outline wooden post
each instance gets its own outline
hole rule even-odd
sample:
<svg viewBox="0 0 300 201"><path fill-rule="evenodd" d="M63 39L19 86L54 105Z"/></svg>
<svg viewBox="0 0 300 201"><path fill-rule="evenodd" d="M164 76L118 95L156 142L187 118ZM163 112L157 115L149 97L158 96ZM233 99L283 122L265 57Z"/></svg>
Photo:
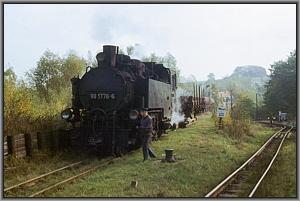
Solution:
<svg viewBox="0 0 300 201"><path fill-rule="evenodd" d="M59 151L63 150L64 146L63 134L62 129L59 129L58 132L58 149Z"/></svg>
<svg viewBox="0 0 300 201"><path fill-rule="evenodd" d="M63 150L69 147L70 145L70 132L73 130L68 130L60 129L59 132L59 139L58 137L59 141L58 142L59 146L59 150Z"/></svg>
<svg viewBox="0 0 300 201"><path fill-rule="evenodd" d="M26 155L28 156L32 156L32 141L31 134L29 133L27 133L23 136L25 137L25 141Z"/></svg>
<svg viewBox="0 0 300 201"><path fill-rule="evenodd" d="M219 130L222 129L222 117L219 117Z"/></svg>
<svg viewBox="0 0 300 201"><path fill-rule="evenodd" d="M42 150L43 148L44 143L43 142L42 134L39 132L37 132L37 142L38 150Z"/></svg>
<svg viewBox="0 0 300 201"><path fill-rule="evenodd" d="M198 87L198 94L199 98L198 96L199 101L198 99L199 107L199 115L201 112L201 94L200 96L201 92L200 85Z"/></svg>
<svg viewBox="0 0 300 201"><path fill-rule="evenodd" d="M58 135L59 137L58 132L60 131L55 130L57 131L51 131L50 136L51 134L51 143L52 141L51 146L53 148L51 148L54 153L56 153L58 149Z"/></svg>
<svg viewBox="0 0 300 201"><path fill-rule="evenodd" d="M14 138L14 136L7 136L7 142L8 150L8 154L9 154L15 157L16 155L16 148Z"/></svg>

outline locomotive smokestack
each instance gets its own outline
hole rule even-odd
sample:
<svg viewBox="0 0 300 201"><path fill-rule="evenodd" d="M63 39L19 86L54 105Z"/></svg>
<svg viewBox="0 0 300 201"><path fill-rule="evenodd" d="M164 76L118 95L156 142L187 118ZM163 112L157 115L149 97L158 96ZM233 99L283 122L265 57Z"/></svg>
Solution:
<svg viewBox="0 0 300 201"><path fill-rule="evenodd" d="M115 67L116 65L116 60L117 50L117 46L108 45L104 45L103 48L103 52L105 56L104 62L105 64L105 66Z"/></svg>

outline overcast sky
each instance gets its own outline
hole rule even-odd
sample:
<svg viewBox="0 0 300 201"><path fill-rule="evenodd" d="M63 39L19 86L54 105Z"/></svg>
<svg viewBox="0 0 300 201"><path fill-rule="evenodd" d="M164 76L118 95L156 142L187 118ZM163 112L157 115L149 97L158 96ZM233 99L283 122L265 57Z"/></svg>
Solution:
<svg viewBox="0 0 300 201"><path fill-rule="evenodd" d="M182 75L186 77L192 74L199 80L204 80L211 71L219 78L230 75L236 66L247 65L258 65L268 69L273 62L287 57L296 47L296 4L202 4L172 5L156 4L142 5L126 4L121 5L97 4L60 4L56 5L52 4L5 4L4 9L4 64L13 66L18 76L22 76L31 68L35 67L37 61L46 49L53 51L63 56L71 49L75 50L81 56L87 57L89 49L94 55L102 49L102 45L109 44L119 45L123 50L127 46L137 43L141 45L137 57L148 55L153 52L159 55L165 55L168 51L175 56Z"/></svg>

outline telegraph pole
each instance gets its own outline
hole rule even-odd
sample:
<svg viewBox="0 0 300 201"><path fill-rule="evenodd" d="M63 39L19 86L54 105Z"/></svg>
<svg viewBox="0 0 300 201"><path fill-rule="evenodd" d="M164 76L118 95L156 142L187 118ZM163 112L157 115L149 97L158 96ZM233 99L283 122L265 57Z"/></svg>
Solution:
<svg viewBox="0 0 300 201"><path fill-rule="evenodd" d="M230 91L230 96L231 102L230 100L231 107L231 111L233 106L232 97L232 88Z"/></svg>
<svg viewBox="0 0 300 201"><path fill-rule="evenodd" d="M197 90L198 92L197 88L198 84L197 86L197 82L196 81L195 88L195 101L198 108L198 93Z"/></svg>
<svg viewBox="0 0 300 201"><path fill-rule="evenodd" d="M258 103L257 99L258 101L257 97L258 99L257 94L256 92L256 120L258 120L258 104L257 101Z"/></svg>
<svg viewBox="0 0 300 201"><path fill-rule="evenodd" d="M199 84L198 88L199 98L199 106L201 103L201 90L200 92L201 89Z"/></svg>
<svg viewBox="0 0 300 201"><path fill-rule="evenodd" d="M195 92L195 83L193 83L193 91L194 99L195 101L195 95L196 97Z"/></svg>

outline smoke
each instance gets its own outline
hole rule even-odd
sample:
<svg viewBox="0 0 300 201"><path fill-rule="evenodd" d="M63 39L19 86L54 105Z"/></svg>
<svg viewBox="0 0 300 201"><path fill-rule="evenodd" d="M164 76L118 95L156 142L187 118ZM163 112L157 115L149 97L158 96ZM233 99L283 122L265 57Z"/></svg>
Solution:
<svg viewBox="0 0 300 201"><path fill-rule="evenodd" d="M146 56L146 54L145 47L142 45L137 43L133 45L134 50L133 53L131 57L137 59L141 60L142 58Z"/></svg>
<svg viewBox="0 0 300 201"><path fill-rule="evenodd" d="M181 105L180 96L184 96L188 93L183 89L181 88L177 88L175 97L173 101L174 106L172 110L171 122L172 126L174 123L178 124L180 122L184 121L184 114L180 113L182 112L181 109L182 108Z"/></svg>

